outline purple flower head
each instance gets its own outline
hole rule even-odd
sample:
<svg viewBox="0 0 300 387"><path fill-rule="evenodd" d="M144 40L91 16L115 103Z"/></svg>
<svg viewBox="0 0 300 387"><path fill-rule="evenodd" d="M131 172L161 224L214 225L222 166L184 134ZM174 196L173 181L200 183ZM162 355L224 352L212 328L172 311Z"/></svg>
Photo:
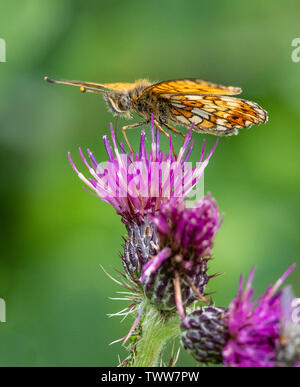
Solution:
<svg viewBox="0 0 300 387"><path fill-rule="evenodd" d="M213 153L217 143L209 154L204 159L204 141L199 163L193 169L188 161L193 148L192 135L192 128L188 133L176 159L172 153L172 140L170 135L169 152L164 154L160 148L160 134L158 130L154 133L153 121L151 126L152 136L151 152L145 149L145 131L141 132L140 150L135 155L127 154L122 143L118 148L111 123L112 147L106 135L103 139L108 156L108 161L99 164L92 152L88 149L89 162L85 157L81 149L79 151L82 158L92 177L88 179L77 169L69 154L71 165L79 177L96 196L114 206L118 214L129 220L155 213L162 203L171 199L187 197L202 177L209 160Z"/></svg>
<svg viewBox="0 0 300 387"><path fill-rule="evenodd" d="M223 350L224 365L234 367L274 367L277 363L277 350L280 344L280 323L282 312L282 292L277 292L278 289L294 268L293 264L276 283L275 285L268 288L264 295L252 301L254 290L252 286L255 270L252 270L244 290L243 291L244 280L241 276L238 293L236 297L231 303L227 314L225 318L229 334L229 339Z"/></svg>
<svg viewBox="0 0 300 387"><path fill-rule="evenodd" d="M221 224L217 203L209 194L196 204L195 208L186 208L184 200L174 201L174 200L163 204L155 216L151 217L156 225L158 233L164 245L170 245L173 251L180 254L184 257L187 256L189 261L210 255L213 244L214 237Z"/></svg>
<svg viewBox="0 0 300 387"><path fill-rule="evenodd" d="M176 306L181 316L185 318L183 306L189 304L198 298L206 301L203 295L204 290L209 278L207 274L207 262L210 258L210 255L215 235L221 224L217 205L215 201L208 195L201 200L194 208L186 208L184 200L171 200L167 203L163 203L160 209L152 218L157 230L160 240L160 249L157 254L144 266L144 272L141 279L145 286L145 290L155 302L164 302L164 305Z"/></svg>
<svg viewBox="0 0 300 387"><path fill-rule="evenodd" d="M194 310L187 315L186 319L188 323L188 326L182 322L181 327L181 341L183 346L195 359L201 363L210 364L222 364L223 360L222 355L222 350L228 338L228 328L226 325L224 317L227 311L226 308L218 308L213 305L202 307Z"/></svg>

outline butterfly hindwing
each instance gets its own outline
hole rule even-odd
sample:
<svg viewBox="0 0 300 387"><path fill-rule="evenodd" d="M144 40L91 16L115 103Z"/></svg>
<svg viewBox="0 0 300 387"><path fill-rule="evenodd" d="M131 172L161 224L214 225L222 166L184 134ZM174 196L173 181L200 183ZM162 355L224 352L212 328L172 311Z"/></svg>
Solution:
<svg viewBox="0 0 300 387"><path fill-rule="evenodd" d="M179 124L187 127L194 125L194 131L204 131L222 135L228 135L231 131L236 133L236 129L243 128L249 128L251 125L266 122L267 118L266 112L256 103L232 97L211 95L194 95L190 94L180 95L181 94L171 95L166 94L161 96L168 99L170 104L171 120Z"/></svg>

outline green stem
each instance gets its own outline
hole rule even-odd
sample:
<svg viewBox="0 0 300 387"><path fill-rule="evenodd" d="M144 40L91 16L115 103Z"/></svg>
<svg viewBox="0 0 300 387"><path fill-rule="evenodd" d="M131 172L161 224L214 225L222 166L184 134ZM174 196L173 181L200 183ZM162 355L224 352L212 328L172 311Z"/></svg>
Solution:
<svg viewBox="0 0 300 387"><path fill-rule="evenodd" d="M180 333L180 319L178 315L167 318L159 311L151 306L148 305L145 311L145 317L142 326L142 337L137 345L133 366L138 367L150 367L159 366L161 352L165 344L171 339L178 337Z"/></svg>

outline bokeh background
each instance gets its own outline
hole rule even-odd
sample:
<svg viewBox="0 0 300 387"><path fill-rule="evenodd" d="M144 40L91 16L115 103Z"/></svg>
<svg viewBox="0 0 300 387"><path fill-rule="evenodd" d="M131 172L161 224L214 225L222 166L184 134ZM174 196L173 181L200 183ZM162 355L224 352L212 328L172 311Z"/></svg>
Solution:
<svg viewBox="0 0 300 387"><path fill-rule="evenodd" d="M0 324L0 366L109 366L118 364L118 355L123 358L125 353L119 344L108 346L111 341L124 335L133 321L129 318L121 324L118 318L109 319L106 314L122 309L127 304L107 299L120 289L99 268L100 263L110 272L121 267L119 255L124 228L113 208L85 192L66 159L69 150L82 171L86 171L77 152L78 146L91 148L100 160L106 159L101 137L108 131L112 118L100 97L80 94L77 89L51 85L43 81L44 74L60 79L79 79L98 82L129 81L145 77L154 81L187 77L197 77L219 83L241 86L244 90L242 97L257 101L269 112L269 123L243 132L238 137L222 139L205 174L205 190L215 195L225 219L217 237L210 271L223 273L209 285L218 305L227 305L235 294L240 273L248 274L253 265L258 266L255 282L257 296L278 278L288 266L295 262L299 265L288 279L300 296L299 217L300 63L294 63L291 58L293 38L300 37L299 22L300 5L298 1L187 1L131 1L27 0L22 2L1 0L0 37L7 41L7 63L0 63L0 109L1 227L0 296L7 301L7 322ZM203 136L195 135L194 162L198 159ZM178 365L196 365L189 356L182 353ZM129 132L130 141L136 145L139 129ZM209 149L216 138L205 136Z"/></svg>

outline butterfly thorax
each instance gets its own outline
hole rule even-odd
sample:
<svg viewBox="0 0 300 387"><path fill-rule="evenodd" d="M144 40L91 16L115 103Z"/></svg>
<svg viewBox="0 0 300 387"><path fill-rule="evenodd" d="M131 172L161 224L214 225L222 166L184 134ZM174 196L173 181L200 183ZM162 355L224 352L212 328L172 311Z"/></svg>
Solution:
<svg viewBox="0 0 300 387"><path fill-rule="evenodd" d="M130 112L134 111L143 116L140 102L139 101L142 92L152 83L146 80L138 80L130 86L118 91L112 90L104 94L103 96L107 104L109 111L115 115L119 115L125 118L130 118Z"/></svg>

